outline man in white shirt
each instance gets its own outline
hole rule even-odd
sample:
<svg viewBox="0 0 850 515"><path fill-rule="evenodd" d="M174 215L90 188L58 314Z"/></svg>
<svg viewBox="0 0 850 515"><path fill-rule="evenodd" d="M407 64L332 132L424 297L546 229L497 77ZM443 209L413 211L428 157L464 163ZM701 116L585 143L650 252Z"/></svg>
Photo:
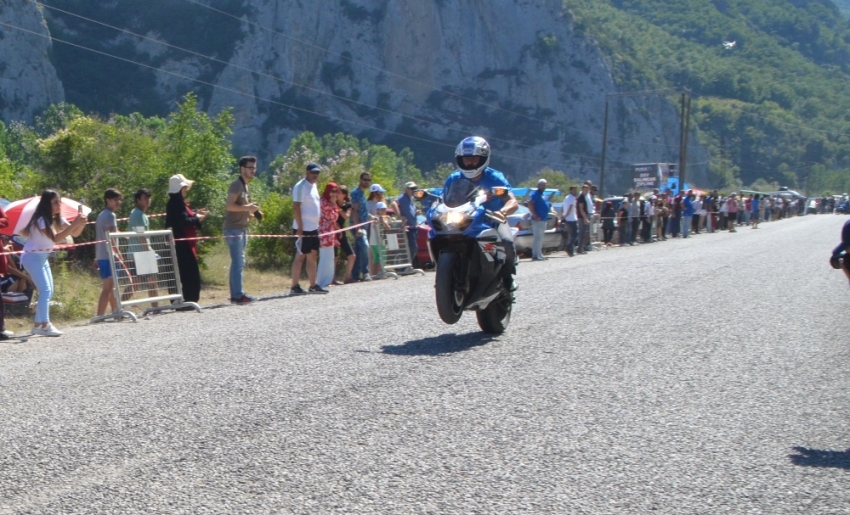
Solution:
<svg viewBox="0 0 850 515"><path fill-rule="evenodd" d="M308 291L312 293L328 293L328 291L316 284L319 242L320 198L316 185L321 168L317 163L309 163L306 168L305 178L299 181L293 188L293 229L297 236L296 245L296 254L293 260L291 271L291 295L298 295L307 293L300 287L299 280L305 258L307 263L306 270L310 285Z"/></svg>
<svg viewBox="0 0 850 515"><path fill-rule="evenodd" d="M655 216L655 198L651 197L649 200L645 201L643 225L642 232L643 230L643 241L646 243L652 243L652 226Z"/></svg>
<svg viewBox="0 0 850 515"><path fill-rule="evenodd" d="M590 221L589 232L586 243L587 245L586 250L590 251L592 248L593 237L597 234L597 225L595 221L595 217L596 211L595 206L596 198L598 194L598 187L593 184L591 180L586 181L590 188L590 195L586 196L586 201L588 204L588 210L587 210Z"/></svg>
<svg viewBox="0 0 850 515"><path fill-rule="evenodd" d="M569 193L562 203L562 221L566 229L566 240L567 238L566 251L571 258L574 254L574 248L578 232L578 220L576 212L576 197L577 187L572 185L569 189Z"/></svg>

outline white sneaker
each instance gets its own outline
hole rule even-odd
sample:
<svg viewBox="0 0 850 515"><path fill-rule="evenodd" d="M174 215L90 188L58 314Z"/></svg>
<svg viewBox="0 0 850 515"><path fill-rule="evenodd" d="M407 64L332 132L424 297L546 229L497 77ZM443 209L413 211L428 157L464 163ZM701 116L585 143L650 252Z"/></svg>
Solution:
<svg viewBox="0 0 850 515"><path fill-rule="evenodd" d="M7 337L13 337L15 333L12 331L6 330L1 332L0 334L1 334Z"/></svg>
<svg viewBox="0 0 850 515"><path fill-rule="evenodd" d="M47 327L42 329L43 331L42 335L47 336L51 336L53 337L60 336L64 333L57 329L50 323L48 323Z"/></svg>
<svg viewBox="0 0 850 515"><path fill-rule="evenodd" d="M43 326L34 326L30 334L36 335L56 337L62 335L63 333L55 328L52 324L48 323L47 327Z"/></svg>

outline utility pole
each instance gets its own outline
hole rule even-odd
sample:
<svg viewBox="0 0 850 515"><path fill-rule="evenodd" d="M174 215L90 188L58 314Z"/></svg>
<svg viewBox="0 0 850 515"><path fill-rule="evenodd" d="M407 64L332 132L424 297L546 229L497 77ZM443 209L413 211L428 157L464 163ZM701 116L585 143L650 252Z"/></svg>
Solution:
<svg viewBox="0 0 850 515"><path fill-rule="evenodd" d="M609 95L606 95L605 109L604 114L603 143L602 148L600 175L599 194L603 199L605 198L604 193L605 165L607 150L608 115L609 109Z"/></svg>
<svg viewBox="0 0 850 515"><path fill-rule="evenodd" d="M610 93L606 94L602 149L600 171L600 176L599 193L603 196L605 177L605 165L607 154L607 144L608 122L609 103L610 97L624 97L673 94L678 92L674 90L665 89L663 90L635 91L630 92ZM686 115L689 119L690 109L690 93L682 93L682 118L681 127L682 135L680 139L680 160L679 164L680 174L680 181L683 181L685 169L687 137L687 133L689 126L689 120L685 120ZM685 102L686 94L688 99L687 104ZM684 111L687 107L687 113Z"/></svg>
<svg viewBox="0 0 850 515"><path fill-rule="evenodd" d="M684 192L687 169L687 153L691 100L690 94L684 91L681 95L680 143L679 162L679 193Z"/></svg>

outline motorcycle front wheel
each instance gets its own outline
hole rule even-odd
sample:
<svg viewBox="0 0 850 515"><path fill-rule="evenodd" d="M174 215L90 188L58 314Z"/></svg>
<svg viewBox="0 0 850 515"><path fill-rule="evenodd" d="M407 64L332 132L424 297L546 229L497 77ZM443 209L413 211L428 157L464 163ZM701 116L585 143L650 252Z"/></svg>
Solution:
<svg viewBox="0 0 850 515"><path fill-rule="evenodd" d="M484 309L476 312L477 319L479 326L483 332L493 334L502 334L507 328L510 322L512 307L512 298L510 292L504 292L501 296L492 302Z"/></svg>
<svg viewBox="0 0 850 515"><path fill-rule="evenodd" d="M461 317L463 309L464 294L457 284L458 271L457 269L460 265L460 260L458 255L454 252L444 252L439 256L436 268L436 277L435 281L436 297L436 302L438 313L442 321L448 324L455 324Z"/></svg>

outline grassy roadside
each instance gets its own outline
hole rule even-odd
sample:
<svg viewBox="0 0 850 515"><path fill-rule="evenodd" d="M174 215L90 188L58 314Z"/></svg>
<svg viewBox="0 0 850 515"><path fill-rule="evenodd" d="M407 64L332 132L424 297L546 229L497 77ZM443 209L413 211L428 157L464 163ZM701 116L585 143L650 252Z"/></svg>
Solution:
<svg viewBox="0 0 850 515"><path fill-rule="evenodd" d="M50 311L50 319L58 325L85 322L95 315L98 300L101 289L101 280L93 266L86 267L63 261L52 265L55 291ZM230 259L227 246L222 244L215 244L204 257L206 267L201 270L202 280L200 305L220 304L229 300L229 279ZM289 271L261 270L252 266L249 259L243 275L244 288L247 293L254 296L260 296L283 293L289 289ZM34 311L34 305L27 314L7 308L6 319L7 328L17 333L27 332L31 328ZM130 308L133 312L140 314L146 306Z"/></svg>

